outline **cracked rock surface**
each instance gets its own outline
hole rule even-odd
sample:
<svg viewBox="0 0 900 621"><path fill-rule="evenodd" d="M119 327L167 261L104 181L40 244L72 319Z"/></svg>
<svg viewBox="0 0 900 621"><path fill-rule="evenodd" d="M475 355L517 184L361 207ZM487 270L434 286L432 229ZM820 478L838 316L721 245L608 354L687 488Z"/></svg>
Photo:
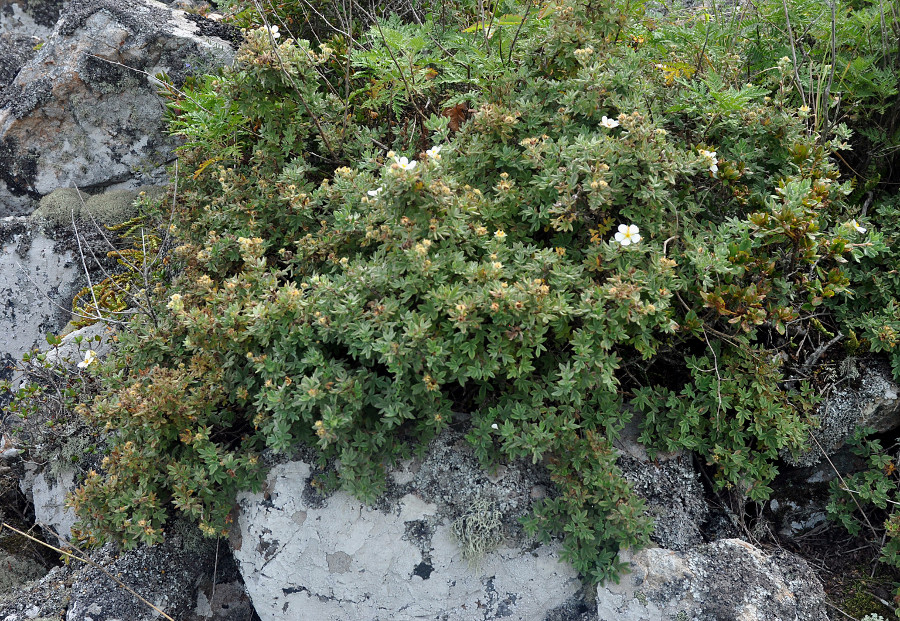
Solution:
<svg viewBox="0 0 900 621"><path fill-rule="evenodd" d="M849 361L843 375L839 378L818 408L816 415L821 425L812 431L815 441L808 450L796 456L783 455L791 465L803 467L815 466L822 458L822 451L829 455L836 454L859 427L872 427L878 434L896 429L900 423L900 388L894 380L889 364L882 358L873 357Z"/></svg>
<svg viewBox="0 0 900 621"><path fill-rule="evenodd" d="M618 584L600 585L597 590L597 608L600 621L664 621L685 619L691 621L827 621L828 617L821 584L805 561L787 552L769 554L742 540L726 539L695 547L683 552L653 548L622 556L623 560L630 559L631 573L624 576Z"/></svg>
<svg viewBox="0 0 900 621"><path fill-rule="evenodd" d="M261 620L432 619L467 621L497 619L578 619L583 612L582 585L572 567L560 562L557 546L536 545L524 538L515 518L529 508L533 496L542 494L545 483L538 472L507 465L492 476L482 471L461 438L449 432L436 439L424 460L412 462L392 475L387 497L370 508L343 491L321 499L308 491L315 473L309 464L298 460L273 467L263 494L243 494L239 499L238 535L232 545L248 590ZM477 560L467 562L451 533L451 524L477 500L487 502L502 515L502 545Z"/></svg>

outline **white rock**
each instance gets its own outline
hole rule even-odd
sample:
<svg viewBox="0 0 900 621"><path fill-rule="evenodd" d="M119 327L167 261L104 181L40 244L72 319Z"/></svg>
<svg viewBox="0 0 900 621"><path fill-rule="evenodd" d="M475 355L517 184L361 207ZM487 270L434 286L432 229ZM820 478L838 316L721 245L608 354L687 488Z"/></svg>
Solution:
<svg viewBox="0 0 900 621"><path fill-rule="evenodd" d="M560 562L557 546L538 546L525 552L519 545L504 546L485 556L475 568L462 558L459 547L451 536L445 507L412 487L385 511L368 507L341 491L318 503L307 492L312 469L305 463L297 461L277 466L269 473L265 494L244 494L239 497L239 541L234 545L236 557L255 608L263 621L310 619L321 621L356 619L439 619L466 621L476 618L544 619L550 611L576 599L582 586L574 569ZM523 497L530 497L530 485L523 487Z"/></svg>

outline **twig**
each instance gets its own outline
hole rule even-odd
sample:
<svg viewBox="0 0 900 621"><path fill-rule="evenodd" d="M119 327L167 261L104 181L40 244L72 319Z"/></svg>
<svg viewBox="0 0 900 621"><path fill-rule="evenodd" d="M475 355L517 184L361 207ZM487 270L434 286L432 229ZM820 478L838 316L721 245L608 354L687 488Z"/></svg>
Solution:
<svg viewBox="0 0 900 621"><path fill-rule="evenodd" d="M839 479L842 485L842 489L850 493L850 497L860 512L863 518L875 537L878 537L878 532L872 524L853 494L850 490L850 487L845 480L819 442L815 435L810 431L808 435L813 441L836 475Z"/></svg>
<svg viewBox="0 0 900 621"><path fill-rule="evenodd" d="M677 235L673 235L665 240L663 246L663 256L667 256L667 247L669 243L670 242L678 238L678 236Z"/></svg>
<svg viewBox="0 0 900 621"><path fill-rule="evenodd" d="M802 84L799 77L795 39L792 27L790 21L788 8L786 0L782 0L791 48L792 52L794 77L795 82L801 97L801 100L806 101Z"/></svg>
<svg viewBox="0 0 900 621"><path fill-rule="evenodd" d="M815 350L807 359L804 363L803 367L801 367L801 372L805 373L809 371L823 354L833 345L842 339L845 336L839 331L836 336Z"/></svg>
<svg viewBox="0 0 900 621"><path fill-rule="evenodd" d="M279 63L280 70L285 77L287 77L292 87L299 99L307 114L315 125L319 135L332 158L336 160L337 156L332 147L317 116L313 112L306 99L300 90L293 78L287 70L280 54L274 37L272 33L272 29L258 0L253 0L254 6L257 10L266 28L269 38L272 50Z"/></svg>
<svg viewBox="0 0 900 621"><path fill-rule="evenodd" d="M220 538L217 538L216 545L216 549L214 563L212 583L212 587L210 599L210 606L214 606L216 588L217 572L217 568L219 556L219 550Z"/></svg>
<svg viewBox="0 0 900 621"><path fill-rule="evenodd" d="M837 0L831 0L831 61L828 79L823 98L824 124L822 134L823 140L827 137L831 124L829 120L829 99L837 62L836 49L836 4ZM837 117L838 112L836 109L835 113Z"/></svg>
<svg viewBox="0 0 900 621"><path fill-rule="evenodd" d="M839 608L830 603L826 600L823 600L826 605L830 608L836 611L841 613L843 616L852 621L858 621L856 618L848 614Z"/></svg>
<svg viewBox="0 0 900 621"><path fill-rule="evenodd" d="M95 263L103 273L107 280L111 282L113 287L128 295L135 301L137 306L158 326L158 321L152 306L152 302L149 297L149 285L148 272L146 264L146 248L143 227L141 231L142 237L143 265L141 270L121 255L118 257L133 273L141 273L145 286L145 295L147 306L145 307L132 294L113 279L111 274L103 267L102 263L97 257L92 247L88 245L89 250ZM75 187L81 201L83 210L91 219L94 225L111 249L115 251L115 245L111 242L93 216L87 209L81 195L80 189L76 185ZM85 265L85 272L99 321L104 321L89 275ZM72 223L82 260L84 266L84 257L81 251L81 238L75 225L73 210L72 215Z"/></svg>
<svg viewBox="0 0 900 621"><path fill-rule="evenodd" d="M698 74L702 73L702 69L701 64L705 55L711 31L708 18L705 23L706 30L706 34L703 46L698 56L697 63L697 68L696 73ZM715 13L715 7L714 10Z"/></svg>
<svg viewBox="0 0 900 621"><path fill-rule="evenodd" d="M511 64L511 59L516 42L523 27L525 23L529 16L532 4L532 0L528 0L524 14L522 19L519 24L514 36L510 44L508 56L507 65Z"/></svg>
<svg viewBox="0 0 900 621"><path fill-rule="evenodd" d="M716 387L717 393L717 401L716 424L719 425L719 415L721 411L722 403L721 388L722 380L719 369L716 352L712 347L706 333L706 329L701 324L701 329L703 332L704 339L709 349L713 356L714 367L717 379L717 383Z"/></svg>
<svg viewBox="0 0 900 621"><path fill-rule="evenodd" d="M403 82L409 97L410 102L420 117L423 121L427 119L423 112L416 103L414 93L394 53L384 34L379 21L374 15L366 12L369 18L373 21L392 60ZM414 79L413 72L411 68L411 78Z"/></svg>
<svg viewBox="0 0 900 621"><path fill-rule="evenodd" d="M114 576L102 566L88 558L82 557L47 543L11 526L5 522L0 522L0 530L4 527L34 542L44 546L68 557L85 563L99 570L121 587L126 590L155 611L169 621L175 621L173 618L141 596Z"/></svg>
<svg viewBox="0 0 900 621"><path fill-rule="evenodd" d="M97 301L89 271L87 267L82 246L81 240L75 220L74 211L74 207L70 211L71 221L76 240L78 245L79 253L83 268L94 303L94 307L100 315L99 301ZM82 206L83 211L87 214L87 210L79 188L73 183Z"/></svg>
<svg viewBox="0 0 900 621"><path fill-rule="evenodd" d="M73 316L79 317L83 319L94 321L103 321L109 323L113 323L122 326L126 325L124 321L119 321L100 316L91 316L76 312L59 304L42 291L40 286L30 275L21 263L16 262L16 266L20 268L27 278L44 297L49 302L58 309ZM115 314L128 314L128 311L120 311Z"/></svg>

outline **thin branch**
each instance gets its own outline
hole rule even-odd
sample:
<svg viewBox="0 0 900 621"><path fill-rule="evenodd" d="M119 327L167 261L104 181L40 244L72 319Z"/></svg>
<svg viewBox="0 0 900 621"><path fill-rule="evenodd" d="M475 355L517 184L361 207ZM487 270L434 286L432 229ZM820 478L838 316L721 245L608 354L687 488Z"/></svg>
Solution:
<svg viewBox="0 0 900 621"><path fill-rule="evenodd" d="M511 64L511 59L516 42L522 29L530 14L531 6L533 0L528 0L528 4L526 6L525 12L520 22L513 38L510 44L508 56L507 65Z"/></svg>
<svg viewBox="0 0 900 621"><path fill-rule="evenodd" d="M82 264L85 276L87 280L89 289L91 293L95 308L99 315L100 311L99 303L96 297L88 268L87 267L82 247L81 238L75 221L74 210L74 206L70 211L71 222L77 243ZM73 183L82 206L82 210L87 214L87 210L79 188Z"/></svg>
<svg viewBox="0 0 900 621"><path fill-rule="evenodd" d="M849 493L851 498L875 537L879 536L875 527L874 527L853 494L850 490L850 487L839 471L835 466L832 461L819 442L814 433L810 431L808 435L813 441L840 481L843 489Z"/></svg>
<svg viewBox="0 0 900 621"><path fill-rule="evenodd" d="M297 95L307 114L313 122L326 148L333 159L338 159L326 135L318 118L313 112L308 103L293 78L287 70L280 54L274 37L272 33L272 29L258 0L253 0L255 6L266 28L272 48L272 50L278 60L280 69L284 76L288 78L294 91Z"/></svg>
<svg viewBox="0 0 900 621"><path fill-rule="evenodd" d="M822 134L822 138L824 141L829 132L831 124L829 120L829 100L837 61L836 48L836 6L837 0L831 0L831 61L829 74L823 97L824 123ZM836 109L835 114L837 118L838 111Z"/></svg>
<svg viewBox="0 0 900 621"><path fill-rule="evenodd" d="M40 286L30 275L22 264L16 262L16 266L20 268L27 278L44 297L49 302L58 309L75 317L92 321L102 321L122 326L128 325L124 321L120 321L101 316L91 316L76 312L59 304L42 291ZM113 313L123 315L130 314L130 311L122 311Z"/></svg>
<svg viewBox="0 0 900 621"><path fill-rule="evenodd" d="M370 14L368 16L372 19L393 62L405 86L411 103L418 114L423 121L427 118L416 103L414 93L409 84L398 61L395 56L392 49L385 36L381 27L379 20Z"/></svg>
<svg viewBox="0 0 900 621"><path fill-rule="evenodd" d="M805 102L806 100L802 84L799 77L796 47L794 33L790 21L788 8L786 0L782 0L788 33L792 52L794 77L795 82L800 93L801 99Z"/></svg>
<svg viewBox="0 0 900 621"><path fill-rule="evenodd" d="M808 357L799 371L801 374L805 374L809 372L823 354L833 345L845 337L839 330L837 335L819 347Z"/></svg>

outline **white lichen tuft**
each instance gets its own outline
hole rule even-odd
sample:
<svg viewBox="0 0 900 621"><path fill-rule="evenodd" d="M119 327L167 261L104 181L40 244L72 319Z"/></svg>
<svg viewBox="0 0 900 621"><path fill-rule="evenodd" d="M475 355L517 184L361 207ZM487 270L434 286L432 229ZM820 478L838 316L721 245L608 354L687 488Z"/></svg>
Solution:
<svg viewBox="0 0 900 621"><path fill-rule="evenodd" d="M466 512L454 521L451 527L451 534L460 547L462 556L471 566L476 567L481 559L487 554L497 548L503 542L501 514L489 501L482 499L474 502Z"/></svg>

